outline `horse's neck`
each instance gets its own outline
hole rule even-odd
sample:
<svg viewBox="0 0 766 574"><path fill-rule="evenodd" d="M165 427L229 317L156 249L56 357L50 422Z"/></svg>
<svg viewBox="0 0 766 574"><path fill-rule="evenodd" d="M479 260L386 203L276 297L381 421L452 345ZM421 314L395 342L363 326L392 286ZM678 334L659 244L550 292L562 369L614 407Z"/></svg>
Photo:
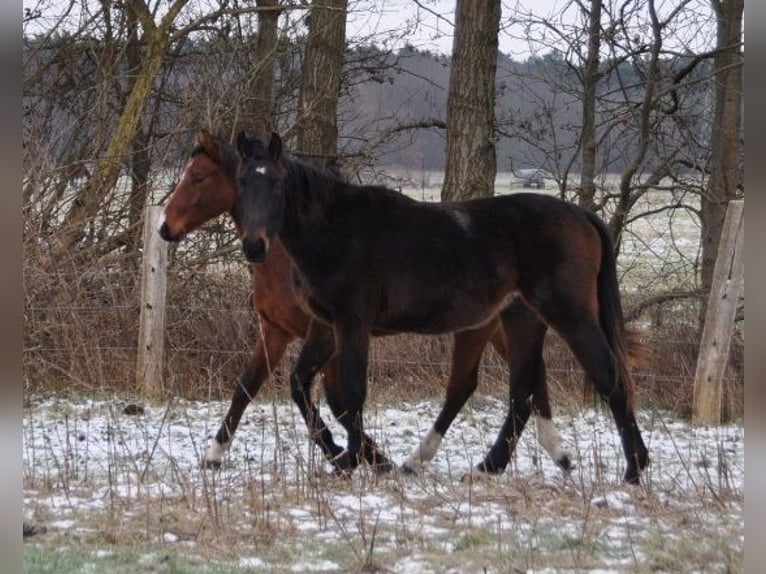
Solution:
<svg viewBox="0 0 766 574"><path fill-rule="evenodd" d="M307 257L311 257L323 235L322 229L328 225L326 218L327 211L338 198L340 194L336 189L329 189L321 190L304 188L293 183L285 189L284 217L279 235L285 249L300 267L301 260Z"/></svg>
<svg viewBox="0 0 766 574"><path fill-rule="evenodd" d="M343 184L340 180L326 179L324 174L319 174L314 178L312 173L300 174L293 172L288 177L285 188L285 219L288 224L298 229L311 228L324 223L326 210L338 199L343 196Z"/></svg>

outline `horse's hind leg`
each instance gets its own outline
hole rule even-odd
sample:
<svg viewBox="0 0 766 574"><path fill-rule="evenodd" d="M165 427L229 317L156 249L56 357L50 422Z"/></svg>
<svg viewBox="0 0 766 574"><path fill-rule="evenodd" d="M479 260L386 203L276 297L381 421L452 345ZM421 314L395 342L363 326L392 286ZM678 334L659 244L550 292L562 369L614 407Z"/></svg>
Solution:
<svg viewBox="0 0 766 574"><path fill-rule="evenodd" d="M219 468L225 451L229 448L231 441L246 408L253 399L270 373L279 362L292 336L282 329L263 320L262 325L262 337L256 342L250 361L242 373L231 400L230 406L214 439L205 452L201 463L203 468Z"/></svg>
<svg viewBox="0 0 766 574"><path fill-rule="evenodd" d="M407 460L402 464L402 471L415 474L434 457L445 434L461 409L476 389L478 382L478 369L483 351L492 332L498 329L498 321L494 320L486 325L477 329L455 333L451 371L444 404L432 427Z"/></svg>
<svg viewBox="0 0 766 574"><path fill-rule="evenodd" d="M648 452L642 439L624 380L618 373L614 356L598 323L594 318L589 320L580 320L579 324L569 325L560 331L596 387L603 400L608 404L621 437L622 445L627 464L624 479L627 483L638 484L640 472L648 463Z"/></svg>
<svg viewBox="0 0 766 574"><path fill-rule="evenodd" d="M537 429L537 437L539 442L557 465L565 471L570 471L572 467L571 456L562 446L559 432L552 420L552 412L546 379L544 372L542 377L533 379L535 385L532 391L532 399L533 411L536 415ZM527 337L526 329L528 322L534 320L530 312L514 312L510 309L506 316L506 328L509 334L505 335L505 329L497 329L493 334L490 342L501 357L507 361L515 361L515 356L507 351L509 345L506 339L510 337L511 345L515 348L519 347L518 339ZM524 305L519 299L511 303L511 307L519 307Z"/></svg>
<svg viewBox="0 0 766 574"><path fill-rule="evenodd" d="M543 344L547 327L524 305L511 305L502 311L500 315L506 343L506 358L509 363L509 408L503 425L494 444L484 459L475 469L480 473L500 473L505 469L531 413L531 397L534 391L545 384L545 369L542 353Z"/></svg>
<svg viewBox="0 0 766 574"><path fill-rule="evenodd" d="M627 375L621 375L613 352L598 319L596 303L586 301L595 301L596 297L586 298L575 291L560 292L558 298L547 297L536 303L538 310L549 325L558 331L568 344L590 378L604 401L608 404L621 437L621 441L627 464L624 480L630 483L638 483L640 471L648 464L648 453L637 425L630 398L629 381L624 380ZM583 278L580 284L583 288L587 284ZM555 293L550 289L546 289L546 293Z"/></svg>
<svg viewBox="0 0 766 574"><path fill-rule="evenodd" d="M309 327L304 343L294 367L290 375L290 383L291 395L308 427L311 440L317 444L328 459L334 460L343 452L342 448L334 442L331 432L319 414L318 410L311 397L311 384L316 373L326 365L335 352L332 329L313 320Z"/></svg>
<svg viewBox="0 0 766 574"><path fill-rule="evenodd" d="M343 415L342 390L338 368L337 359L331 359L323 370L324 378L324 384L326 399L334 416L339 421ZM364 432L362 436L363 444L362 453L364 460L378 473L383 473L391 471L394 467L391 461L386 457L372 438Z"/></svg>

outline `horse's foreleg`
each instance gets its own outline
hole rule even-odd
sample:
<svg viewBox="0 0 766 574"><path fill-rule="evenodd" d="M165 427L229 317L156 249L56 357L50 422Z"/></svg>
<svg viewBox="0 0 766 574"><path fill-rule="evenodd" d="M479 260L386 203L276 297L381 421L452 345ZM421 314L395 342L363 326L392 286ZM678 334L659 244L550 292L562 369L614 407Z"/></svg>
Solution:
<svg viewBox="0 0 766 574"><path fill-rule="evenodd" d="M315 374L326 365L333 355L335 350L332 329L316 321L312 321L295 365L290 375L290 383L291 395L308 427L311 440L318 445L323 453L328 459L333 460L339 456L344 450L335 443L331 432L319 414L318 410L311 397L311 387Z"/></svg>
<svg viewBox="0 0 766 574"><path fill-rule="evenodd" d="M486 325L477 329L455 333L450 377L446 393L445 402L432 427L411 455L402 465L402 471L413 474L419 472L426 463L433 459L444 436L459 412L476 389L478 382L478 369L483 351L491 334L498 328L498 321L494 320Z"/></svg>
<svg viewBox="0 0 766 574"><path fill-rule="evenodd" d="M500 473L505 469L531 413L531 396L534 390L545 384L545 368L543 360L542 351L546 328L528 308L521 306L507 307L501 314L501 318L506 346L506 359L509 363L509 409L496 441L482 462L475 469L482 473Z"/></svg>
<svg viewBox="0 0 766 574"><path fill-rule="evenodd" d="M242 373L231 400L230 406L214 439L205 451L202 461L203 468L216 468L220 467L223 455L230 445L231 441L246 408L260 389L263 383L279 362L292 336L277 326L264 321L262 325L262 337L256 342L250 361Z"/></svg>
<svg viewBox="0 0 766 574"><path fill-rule="evenodd" d="M338 370L338 363L337 358L333 358L328 363L324 370L324 383L326 399L336 419L340 420L343 415L344 410L342 399L343 395L343 391ZM363 444L362 453L365 460L377 473L385 473L393 470L394 466L390 460L386 457L372 438L364 432L362 436Z"/></svg>
<svg viewBox="0 0 766 574"><path fill-rule="evenodd" d="M359 321L342 321L335 323L334 330L341 390L338 394L339 400L337 410L340 414L337 418L347 431L348 439L346 453L335 462L340 472L347 473L353 471L359 463L364 444L363 438L364 434L362 417L367 388L367 373L370 337L369 331Z"/></svg>
<svg viewBox="0 0 766 574"><path fill-rule="evenodd" d="M533 411L536 416L538 441L555 463L565 471L570 471L572 467L571 456L562 446L559 432L552 419L552 412L545 373L540 377L533 378L532 403ZM510 335L511 343L518 348L516 339L526 337L526 330L530 325L540 321L524 306L520 300L515 300L509 307L505 315L506 327ZM513 351L509 353L504 329L497 329L492 335L490 342L501 357L508 361L516 360L514 353L520 351Z"/></svg>

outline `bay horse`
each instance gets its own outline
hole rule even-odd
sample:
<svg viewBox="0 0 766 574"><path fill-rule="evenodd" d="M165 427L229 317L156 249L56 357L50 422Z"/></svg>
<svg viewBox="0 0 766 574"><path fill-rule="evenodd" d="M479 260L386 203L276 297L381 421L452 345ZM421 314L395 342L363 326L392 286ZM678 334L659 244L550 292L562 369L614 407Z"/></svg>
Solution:
<svg viewBox="0 0 766 574"><path fill-rule="evenodd" d="M558 431L553 423L542 357L540 326L519 302L512 302L507 313L509 322L513 322L513 335L507 339L496 318L479 329L455 333L454 350L445 402L430 431L402 467L405 471L416 472L436 454L440 442L456 416L477 386L478 366L488 340L503 358L513 356L514 380L525 380L532 389L532 402L537 415L538 439L555 462L565 471L571 468L571 457L561 446ZM253 292L252 303L260 319L261 335L255 342L251 357L236 386L227 412L214 438L203 454L202 468L218 468L246 409L272 371L277 367L289 342L306 337L310 329L318 329L320 339L331 340L333 331L320 323L315 326L303 307L295 287L295 270L279 239L271 241L268 259L250 265ZM204 130L200 130L184 170L164 206L157 231L166 241L178 241L210 220L228 212L239 234L242 228L240 211L237 207L236 169L239 157L234 146ZM293 396L313 429L312 436L327 457L334 461L342 452L311 402L309 387L293 389ZM325 391L331 408L339 409L342 402L337 396L341 391L335 361L326 361L318 367L323 370ZM368 437L365 453L368 461L384 470L391 464Z"/></svg>
<svg viewBox="0 0 766 574"><path fill-rule="evenodd" d="M316 372L316 365L334 354L341 388L333 411L348 432L347 448L337 465L350 473L359 463L363 448L363 419L370 338L374 332L409 332L425 334L480 332L498 317L507 340L522 340L528 351L514 357L515 348L505 349L510 366L510 399L507 415L495 442L474 472L501 473L531 413L530 398L544 371L541 356L542 342L547 329L552 327L567 343L611 411L619 433L626 462L624 480L635 484L650 459L634 415L633 382L628 365L627 342L611 238L603 222L592 212L548 195L524 193L458 202L422 203L385 187L349 184L327 172L284 155L279 134L264 132L252 138L241 131L236 141L240 159L237 178L237 203L244 255L250 263L264 262L277 238L295 265L302 297L314 318L332 327L334 345L309 331L289 379L298 395ZM518 333L519 316L523 317L525 328Z"/></svg>

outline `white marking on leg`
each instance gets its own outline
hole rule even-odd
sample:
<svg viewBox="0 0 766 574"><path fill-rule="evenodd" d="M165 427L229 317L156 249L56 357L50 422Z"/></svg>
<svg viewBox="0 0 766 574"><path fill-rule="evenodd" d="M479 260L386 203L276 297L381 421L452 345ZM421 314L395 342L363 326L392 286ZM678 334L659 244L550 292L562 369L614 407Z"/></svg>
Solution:
<svg viewBox="0 0 766 574"><path fill-rule="evenodd" d="M569 459L569 453L562 448L559 432L551 420L537 416L537 434L539 442L549 454L556 463L560 463L565 458Z"/></svg>
<svg viewBox="0 0 766 574"><path fill-rule="evenodd" d="M433 459L441 443L443 436L432 428L421 441L419 445L404 464L404 466L418 473L426 463Z"/></svg>
<svg viewBox="0 0 766 574"><path fill-rule="evenodd" d="M213 439L213 440L206 450L204 457L203 462L221 464L224 453L228 450L231 443L230 441L221 445L217 440Z"/></svg>

